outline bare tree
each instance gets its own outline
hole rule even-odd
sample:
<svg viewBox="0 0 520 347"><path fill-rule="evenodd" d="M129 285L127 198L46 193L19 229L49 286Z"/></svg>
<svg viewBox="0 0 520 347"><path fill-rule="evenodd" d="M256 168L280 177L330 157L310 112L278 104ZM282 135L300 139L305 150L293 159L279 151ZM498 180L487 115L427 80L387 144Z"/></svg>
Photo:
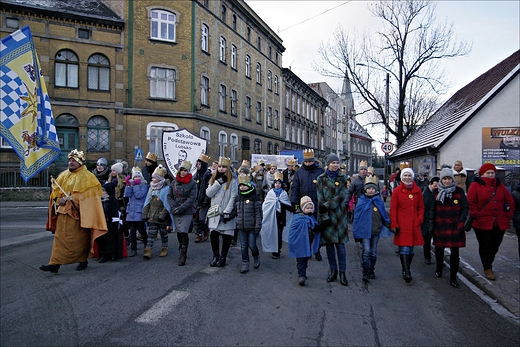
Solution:
<svg viewBox="0 0 520 347"><path fill-rule="evenodd" d="M436 110L439 96L446 91L447 84L442 63L447 59L468 55L472 46L464 42L454 42L453 24L446 21L438 25L435 16L435 5L429 0L381 1L369 6L370 11L382 21L382 28L373 34L365 31L361 36L354 33L348 34L340 27L335 31L332 44L320 44L319 51L322 62L314 62L314 68L324 76L341 78L348 77L362 101L362 105L371 116L368 124L376 125L380 124L385 126L387 131L396 137L398 146ZM392 94L390 106L391 111L387 114L384 109L388 101L385 96L385 86L388 82L391 86ZM391 79L383 84L384 76L383 72Z"/></svg>

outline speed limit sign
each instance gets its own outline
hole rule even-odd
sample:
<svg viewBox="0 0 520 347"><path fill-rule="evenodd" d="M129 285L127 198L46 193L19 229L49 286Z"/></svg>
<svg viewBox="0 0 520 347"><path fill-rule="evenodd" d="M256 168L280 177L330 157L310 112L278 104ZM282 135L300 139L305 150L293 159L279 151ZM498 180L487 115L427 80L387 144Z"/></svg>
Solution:
<svg viewBox="0 0 520 347"><path fill-rule="evenodd" d="M394 144L390 142L384 142L381 146L382 151L386 154L387 154L391 153L394 149Z"/></svg>

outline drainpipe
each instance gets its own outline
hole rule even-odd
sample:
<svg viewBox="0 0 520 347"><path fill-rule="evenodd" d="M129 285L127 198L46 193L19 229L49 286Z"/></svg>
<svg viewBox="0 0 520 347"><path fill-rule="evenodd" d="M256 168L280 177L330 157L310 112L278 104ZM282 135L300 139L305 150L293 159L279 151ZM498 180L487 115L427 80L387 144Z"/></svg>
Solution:
<svg viewBox="0 0 520 347"><path fill-rule="evenodd" d="M132 108L133 92L133 64L134 44L133 39L134 41L134 0L128 0L128 65L127 69L128 83L127 104L128 108Z"/></svg>
<svg viewBox="0 0 520 347"><path fill-rule="evenodd" d="M196 31L196 2L192 0L192 31L191 36L192 36L191 59L191 77L190 100L190 108L194 113L195 107L195 96L196 88L195 79L196 73L195 69L196 65L196 56L195 52L197 41L196 36L197 38Z"/></svg>

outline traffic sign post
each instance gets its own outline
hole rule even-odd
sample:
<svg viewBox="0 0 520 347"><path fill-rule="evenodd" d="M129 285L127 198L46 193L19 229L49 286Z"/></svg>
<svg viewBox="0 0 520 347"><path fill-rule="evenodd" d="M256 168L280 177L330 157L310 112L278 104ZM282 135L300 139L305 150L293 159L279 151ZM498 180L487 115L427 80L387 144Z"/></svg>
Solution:
<svg viewBox="0 0 520 347"><path fill-rule="evenodd" d="M387 154L391 153L394 149L394 147L393 143L389 142L384 142L381 146L383 153Z"/></svg>
<svg viewBox="0 0 520 347"><path fill-rule="evenodd" d="M139 162L141 162L143 159L143 150L139 148L136 148L135 150L134 157L134 161Z"/></svg>

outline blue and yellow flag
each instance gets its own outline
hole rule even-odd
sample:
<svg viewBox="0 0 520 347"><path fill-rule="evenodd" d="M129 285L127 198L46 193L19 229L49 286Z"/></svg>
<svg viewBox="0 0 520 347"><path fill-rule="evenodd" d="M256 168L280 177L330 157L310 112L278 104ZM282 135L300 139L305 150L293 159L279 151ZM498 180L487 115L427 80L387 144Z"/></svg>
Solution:
<svg viewBox="0 0 520 347"><path fill-rule="evenodd" d="M49 98L29 27L26 26L1 40L0 60L1 98L1 114L0 135L9 143L21 160L20 173L25 182L50 165L61 154Z"/></svg>

